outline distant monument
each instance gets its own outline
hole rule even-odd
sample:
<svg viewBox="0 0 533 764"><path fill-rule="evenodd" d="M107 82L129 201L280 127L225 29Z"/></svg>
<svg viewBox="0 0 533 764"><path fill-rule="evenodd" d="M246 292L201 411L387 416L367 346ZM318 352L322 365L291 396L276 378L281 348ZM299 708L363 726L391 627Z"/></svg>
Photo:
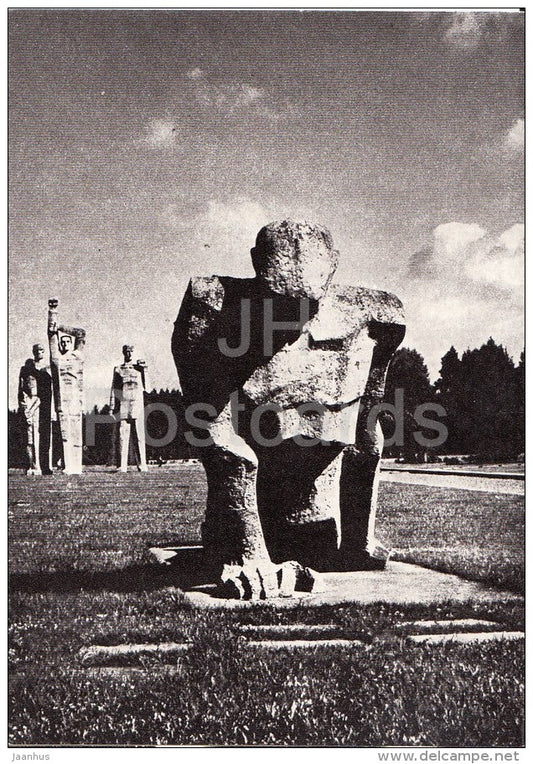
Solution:
<svg viewBox="0 0 533 764"><path fill-rule="evenodd" d="M130 436L134 436L135 454L138 470L147 472L145 437L144 406L144 391L147 386L147 364L142 360L137 360L136 364L132 362L133 345L124 345L122 349L124 361L121 365L114 368L110 402L111 413L119 420L119 433L120 471L127 473Z"/></svg>
<svg viewBox="0 0 533 764"><path fill-rule="evenodd" d="M54 299L49 299L48 331L54 399L61 434L64 472L68 474L81 474L83 445L82 434L82 420L84 396L83 372L85 339L85 330L59 324L57 311L58 301Z"/></svg>
<svg viewBox="0 0 533 764"><path fill-rule="evenodd" d="M309 585L309 569L339 571L384 568L389 553L374 538L374 524L383 437L373 407L383 399L386 369L405 332L402 304L395 296L385 292L330 283L339 260L329 231L321 226L286 220L262 227L251 252L256 278L194 277L188 287L175 325L172 348L182 387L187 416L207 476L208 496L202 534L206 560L211 561L222 583L221 590L225 596L257 598L276 596L285 588L284 575L292 569L296 588Z"/></svg>
<svg viewBox="0 0 533 764"><path fill-rule="evenodd" d="M45 350L41 344L35 344L32 349L33 358L28 359L20 370L18 399L20 412L24 415L27 427L26 436L26 446L28 462L27 474L32 475L51 474L50 463L51 424L51 410L52 382L49 370L44 361Z"/></svg>

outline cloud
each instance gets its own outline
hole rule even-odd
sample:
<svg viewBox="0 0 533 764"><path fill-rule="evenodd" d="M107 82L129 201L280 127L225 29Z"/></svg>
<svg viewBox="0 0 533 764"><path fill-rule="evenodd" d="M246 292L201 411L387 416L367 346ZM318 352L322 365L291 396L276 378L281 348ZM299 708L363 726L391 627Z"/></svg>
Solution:
<svg viewBox="0 0 533 764"><path fill-rule="evenodd" d="M524 118L517 118L504 136L504 147L512 153L517 152L522 153L524 146Z"/></svg>
<svg viewBox="0 0 533 764"><path fill-rule="evenodd" d="M168 119L155 119L148 124L146 130L146 135L138 142L144 146L153 149L171 149L177 145L177 127L175 121Z"/></svg>
<svg viewBox="0 0 533 764"><path fill-rule="evenodd" d="M520 160L524 154L524 119L518 116L505 131L501 131L476 146L472 152L471 157L474 161L491 162L506 162Z"/></svg>
<svg viewBox="0 0 533 764"><path fill-rule="evenodd" d="M445 38L448 43L457 48L469 49L477 46L481 39L483 34L483 29L485 22L483 17L473 12L467 12L465 13L453 13L452 21L445 33Z"/></svg>
<svg viewBox="0 0 533 764"><path fill-rule="evenodd" d="M515 224L494 240L489 237L486 241L486 246L476 251L471 260L465 264L465 273L470 279L509 290L522 292L524 271L524 224Z"/></svg>
<svg viewBox="0 0 533 764"><path fill-rule="evenodd" d="M431 371L432 378L437 377L441 356L453 344L460 352L483 343L492 335L497 341L503 343L516 360L523 346L523 299L524 225L517 223L500 232L489 232L478 224L453 221L441 224L433 230L431 243L414 253L409 262L403 289L397 291L405 304L407 319L406 343L417 348L422 354Z"/></svg>
<svg viewBox="0 0 533 764"><path fill-rule="evenodd" d="M252 105L256 105L264 100L265 94L263 89L254 86L246 83L213 84L202 81L197 87L195 92L195 96L198 102L203 105L231 112Z"/></svg>
<svg viewBox="0 0 533 764"><path fill-rule="evenodd" d="M270 222L269 214L263 204L246 198L241 198L228 202L213 200L208 201L205 218L211 229L226 232L236 236L241 235L243 231L250 232L255 242L255 236L261 227Z"/></svg>
<svg viewBox="0 0 533 764"><path fill-rule="evenodd" d="M450 222L437 226L433 231L433 243L413 254L408 264L408 272L410 276L425 282L428 289L428 281L435 286L437 292L441 291L443 283L455 292L471 289L473 283L489 285L497 289L511 291L520 296L523 283L524 243L524 226L518 222L498 235L489 233L479 225L456 222Z"/></svg>
<svg viewBox="0 0 533 764"><path fill-rule="evenodd" d="M284 104L281 108L273 103L274 98L263 88L248 82L229 82L225 83L209 81L204 71L198 67L186 72L186 77L193 82L193 94L198 104L229 116L246 114L257 116L272 122L278 121L283 115L294 113L294 107L290 104Z"/></svg>
<svg viewBox="0 0 533 764"><path fill-rule="evenodd" d="M204 84L196 90L196 97L199 102L204 105L232 111L242 108L245 108L253 104L257 104L263 100L265 95L264 90L245 83L238 83L236 84L217 85L209 84Z"/></svg>
<svg viewBox="0 0 533 764"><path fill-rule="evenodd" d="M506 42L511 44L510 39L515 32L522 27L524 20L524 14L517 11L502 12L498 11L472 11L468 12L446 12L436 14L445 23L444 40L452 50L468 52L475 49L483 43Z"/></svg>
<svg viewBox="0 0 533 764"><path fill-rule="evenodd" d="M197 67L194 68L186 72L186 77L192 80L199 80L203 78L204 76L204 72L201 68Z"/></svg>
<svg viewBox="0 0 533 764"><path fill-rule="evenodd" d="M434 270L432 266L433 254L433 246L426 246L411 255L408 265L408 272L410 276L417 277L422 273L426 275L430 275L433 274Z"/></svg>
<svg viewBox="0 0 533 764"><path fill-rule="evenodd" d="M456 222L450 222L438 226L433 230L434 240L434 255L441 262L444 260L448 262L455 261L461 261L465 252L469 247L472 244L485 236L486 232L483 228L476 224L468 224Z"/></svg>
<svg viewBox="0 0 533 764"><path fill-rule="evenodd" d="M230 198L214 198L206 200L201 206L187 208L179 200L174 204L167 205L161 212L160 221L176 235L181 258L192 264L191 276L195 272L199 274L218 273L236 276L249 276L253 272L250 255L250 249L255 243L256 236L261 227L280 216L275 211L279 206L243 196Z"/></svg>

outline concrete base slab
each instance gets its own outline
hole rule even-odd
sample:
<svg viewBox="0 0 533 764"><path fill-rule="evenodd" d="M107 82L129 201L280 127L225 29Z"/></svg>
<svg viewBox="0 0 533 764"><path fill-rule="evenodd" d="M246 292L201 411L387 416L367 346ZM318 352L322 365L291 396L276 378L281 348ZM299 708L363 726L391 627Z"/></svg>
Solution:
<svg viewBox="0 0 533 764"><path fill-rule="evenodd" d="M521 596L476 582L466 580L455 575L432 570L408 563L389 561L386 570L320 574L325 591L314 593L296 593L292 598L276 598L259 601L228 600L214 596L215 585L195 586L184 593L185 599L192 605L199 608L233 608L273 606L277 608L292 608L302 604L313 606L353 603L364 604L379 602L402 604L427 604L440 603L450 600L461 602L471 601L476 602L523 601Z"/></svg>
<svg viewBox="0 0 533 764"><path fill-rule="evenodd" d="M506 631L499 631L497 632L483 632L434 634L412 635L407 637L407 641L415 643L432 644L439 645L445 643L460 643L462 644L509 640L520 640L525 638L524 632Z"/></svg>

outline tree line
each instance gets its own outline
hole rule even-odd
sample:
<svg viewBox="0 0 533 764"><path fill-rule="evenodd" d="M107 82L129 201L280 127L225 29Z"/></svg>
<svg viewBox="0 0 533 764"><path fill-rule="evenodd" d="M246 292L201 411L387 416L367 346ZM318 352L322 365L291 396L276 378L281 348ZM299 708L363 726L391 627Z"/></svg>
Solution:
<svg viewBox="0 0 533 764"><path fill-rule="evenodd" d="M409 462L439 454L452 455L467 454L485 461L503 461L514 460L523 453L525 446L525 355L523 351L516 366L503 346L490 339L480 347L465 351L460 358L453 345L442 358L439 379L431 385L427 368L421 355L415 349L403 348L397 351L391 362L387 376L384 401L393 403L398 399L397 390L403 390L403 412L404 444L390 446L385 452L390 456L404 456ZM414 434L421 429L413 416L417 406L427 402L442 406L443 416L433 417L445 425L447 432L446 440L435 449L422 449ZM381 419L385 435L389 434L392 425L386 413Z"/></svg>
<svg viewBox="0 0 533 764"><path fill-rule="evenodd" d="M504 347L491 338L478 349L464 351L461 358L453 346L442 358L439 379L432 385L424 358L415 349L403 348L395 353L388 370L384 394L385 410L379 416L386 439L391 437L394 430L401 432L401 437L385 447L384 455L414 461L445 455L467 454L484 461L515 460L525 449L525 360L523 351L516 367ZM150 407L147 422L147 459L162 464L169 460L193 458L199 456L185 438L185 433L189 428L185 420L181 394L176 390L162 390L145 393L145 405ZM96 406L84 418L84 464L117 465L117 434L107 405L100 408ZM448 437L435 448L420 445L418 433L422 432L430 439L435 432L421 426L416 414L417 407L426 403L442 405L443 415L431 416L446 427ZM8 445L9 467L25 467L25 421L17 411L8 411ZM171 439L167 437L169 424L173 430Z"/></svg>

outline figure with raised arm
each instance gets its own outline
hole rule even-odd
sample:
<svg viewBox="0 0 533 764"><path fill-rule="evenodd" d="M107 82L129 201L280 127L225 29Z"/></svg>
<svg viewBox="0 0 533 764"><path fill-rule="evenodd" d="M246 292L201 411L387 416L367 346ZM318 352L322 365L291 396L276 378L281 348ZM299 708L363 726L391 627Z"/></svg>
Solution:
<svg viewBox="0 0 533 764"><path fill-rule="evenodd" d="M57 299L49 299L48 331L54 399L61 434L64 474L81 474L82 468L83 438L82 434L84 395L84 366L85 330L78 328L59 324L57 311L58 303Z"/></svg>

